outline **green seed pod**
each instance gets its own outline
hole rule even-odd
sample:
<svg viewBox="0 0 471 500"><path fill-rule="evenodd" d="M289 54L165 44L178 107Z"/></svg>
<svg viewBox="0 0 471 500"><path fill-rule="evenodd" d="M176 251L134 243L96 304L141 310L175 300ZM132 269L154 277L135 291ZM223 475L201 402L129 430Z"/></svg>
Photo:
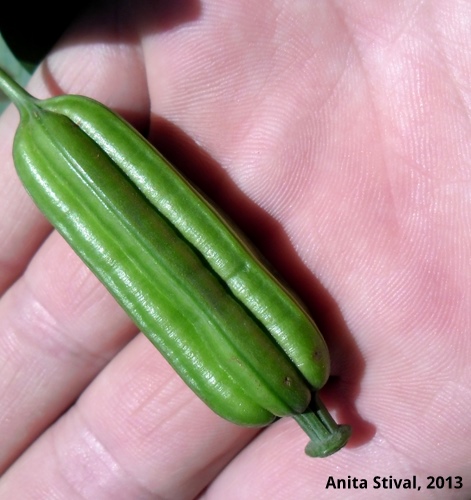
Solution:
<svg viewBox="0 0 471 500"><path fill-rule="evenodd" d="M183 379L205 403L221 416L240 425L255 426L266 425L276 417L293 416L312 439L305 451L312 456L326 456L343 447L350 433L349 428L335 423L316 396L311 400L311 393L324 385L329 373L329 356L324 340L305 310L271 274L215 209L132 127L103 105L83 96L62 96L40 101L31 96L0 70L0 86L19 109L21 120L15 137L13 155L18 174L35 203L87 265L104 284L137 325L166 358Z"/></svg>

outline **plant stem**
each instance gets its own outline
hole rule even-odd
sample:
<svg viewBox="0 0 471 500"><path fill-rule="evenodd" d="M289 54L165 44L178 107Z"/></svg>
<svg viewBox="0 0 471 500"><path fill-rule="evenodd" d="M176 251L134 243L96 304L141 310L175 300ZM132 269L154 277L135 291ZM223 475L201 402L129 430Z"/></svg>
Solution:
<svg viewBox="0 0 471 500"><path fill-rule="evenodd" d="M30 94L1 68L0 69L0 89L12 102L18 109L21 114L27 112L29 112L38 100Z"/></svg>
<svg viewBox="0 0 471 500"><path fill-rule="evenodd" d="M348 440L351 434L351 427L347 425L338 425L329 413L316 392L315 393L308 408L301 414L293 415L293 417L308 435L311 440L307 445L305 449L306 454L312 457L325 457L334 453L343 447Z"/></svg>

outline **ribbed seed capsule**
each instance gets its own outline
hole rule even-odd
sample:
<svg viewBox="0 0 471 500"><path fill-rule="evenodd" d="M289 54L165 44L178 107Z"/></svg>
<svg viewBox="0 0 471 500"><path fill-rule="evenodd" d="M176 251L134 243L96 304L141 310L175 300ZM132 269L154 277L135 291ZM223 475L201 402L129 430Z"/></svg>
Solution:
<svg viewBox="0 0 471 500"><path fill-rule="evenodd" d="M101 149L68 118L37 108L23 116L14 142L14 160L23 183L38 206L79 255L104 283L137 324L154 342L183 378L188 370L193 372L189 382L200 396L207 397L211 385L220 383L211 369L217 365L233 379L233 392L237 389L262 408L278 416L301 412L307 407L310 397L309 389L285 354L271 341L247 312L224 288L223 283L215 277L177 231L169 225ZM268 365L277 369L262 370L260 352ZM212 398L218 399L218 391L213 391Z"/></svg>
<svg viewBox="0 0 471 500"><path fill-rule="evenodd" d="M328 374L328 354L324 341L308 316L292 297L266 270L219 215L137 132L104 106L81 96L63 96L42 101L33 98L0 71L0 85L20 110L21 120L14 142L14 160L20 178L37 205L187 383L211 408L225 418L243 425L266 425L276 416L292 415L312 438L306 453L315 456L324 456L338 450L348 439L349 429L335 423L316 397L310 405L311 389L305 379L316 389L323 385Z"/></svg>
<svg viewBox="0 0 471 500"><path fill-rule="evenodd" d="M321 388L326 382L330 367L328 349L316 325L297 300L274 277L247 246L235 230L228 225L221 216L164 158L127 123L101 104L81 96L66 95L49 99L42 104L44 108L67 116L95 141L121 168L159 211L170 221L201 254L211 267L226 283L232 292L258 319L287 354L315 390Z"/></svg>

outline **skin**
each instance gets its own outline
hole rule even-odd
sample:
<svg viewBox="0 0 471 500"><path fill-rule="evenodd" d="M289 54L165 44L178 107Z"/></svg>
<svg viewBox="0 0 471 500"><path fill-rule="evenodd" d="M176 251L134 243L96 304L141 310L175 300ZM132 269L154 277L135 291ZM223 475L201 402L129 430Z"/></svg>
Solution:
<svg viewBox="0 0 471 500"><path fill-rule="evenodd" d="M349 498L379 498L384 490L373 490L373 476L416 477L423 491L403 491L403 498L443 498L443 490L426 490L428 476L463 476L463 489L446 491L448 499L470 497L471 370L470 366L471 254L470 141L471 5L459 1L395 2L382 1L346 2L191 1L165 8L162 3L123 2L89 14L71 28L32 79L29 91L41 98L63 92L87 94L122 112L235 219L306 303L324 333L332 354L332 376L322 396L336 420L353 425L353 437L345 449L328 459L308 459L302 451L308 439L292 419L284 419L263 430L236 427L214 415L190 392L36 209L18 182L11 159L12 136L19 117L11 107L0 119L0 282L2 293L0 305L0 498L179 498L331 498L340 493L325 487L329 477L368 479L368 491L349 489Z"/></svg>

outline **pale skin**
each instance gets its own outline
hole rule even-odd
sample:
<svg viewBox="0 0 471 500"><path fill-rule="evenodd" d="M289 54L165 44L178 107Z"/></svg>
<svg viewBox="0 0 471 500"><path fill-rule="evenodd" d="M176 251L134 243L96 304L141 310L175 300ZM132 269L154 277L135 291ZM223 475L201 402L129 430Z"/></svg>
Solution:
<svg viewBox="0 0 471 500"><path fill-rule="evenodd" d="M309 459L302 451L308 439L292 419L284 419L263 430L236 427L215 415L188 389L32 204L15 174L10 151L18 114L12 107L0 118L0 287L0 475L0 498L186 499L333 498L340 493L326 488L327 478L367 478L369 490L348 490L349 498L379 498L385 491L372 489L374 476L417 477L423 491L403 491L403 498L443 498L443 490L426 490L428 476L463 476L463 488L446 490L446 498L468 498L471 493L471 367L471 286L471 146L471 66L470 3L454 1L390 2L193 0L171 9L134 2L87 16L64 37L32 79L28 90L42 98L61 92L87 94L117 110L141 129L240 224L307 304L324 333L332 354L332 377L322 394L336 420L354 426L350 444L328 459Z"/></svg>

